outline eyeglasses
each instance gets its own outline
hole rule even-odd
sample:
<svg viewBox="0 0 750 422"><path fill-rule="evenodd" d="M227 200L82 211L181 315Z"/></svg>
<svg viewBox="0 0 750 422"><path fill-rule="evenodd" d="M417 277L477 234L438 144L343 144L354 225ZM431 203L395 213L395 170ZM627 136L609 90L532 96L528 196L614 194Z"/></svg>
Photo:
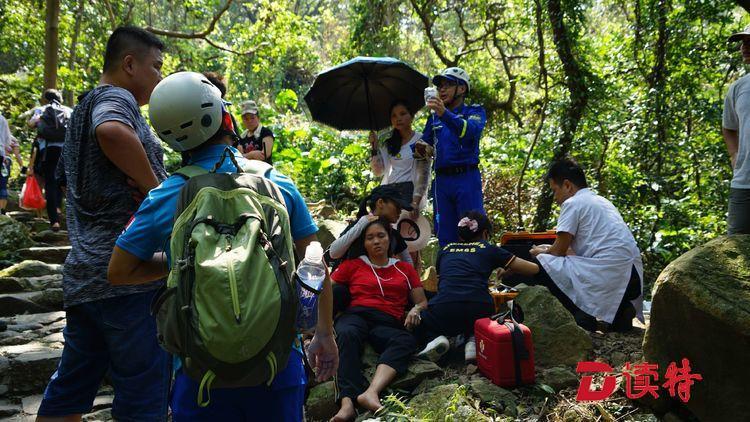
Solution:
<svg viewBox="0 0 750 422"><path fill-rule="evenodd" d="M453 81L445 81L439 84L438 87L438 89L444 89L457 86L458 84L457 82Z"/></svg>

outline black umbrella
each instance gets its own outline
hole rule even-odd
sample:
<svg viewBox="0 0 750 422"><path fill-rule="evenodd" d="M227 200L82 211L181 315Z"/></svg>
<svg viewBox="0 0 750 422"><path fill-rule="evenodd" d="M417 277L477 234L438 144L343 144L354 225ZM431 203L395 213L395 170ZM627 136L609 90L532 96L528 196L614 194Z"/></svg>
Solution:
<svg viewBox="0 0 750 422"><path fill-rule="evenodd" d="M404 101L412 115L424 106L424 90L428 85L428 77L402 62L393 58L385 57L358 57L319 73L312 86L304 98L314 120L341 130L379 130L390 126L390 107L397 100Z"/></svg>

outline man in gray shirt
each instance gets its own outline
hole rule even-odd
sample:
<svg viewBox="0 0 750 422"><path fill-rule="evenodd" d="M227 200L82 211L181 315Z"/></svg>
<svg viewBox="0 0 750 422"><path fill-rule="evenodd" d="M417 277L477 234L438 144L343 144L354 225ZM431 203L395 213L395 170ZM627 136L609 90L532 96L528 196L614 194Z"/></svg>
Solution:
<svg viewBox="0 0 750 422"><path fill-rule="evenodd" d="M728 212L728 234L750 234L750 74L746 74L730 85L725 98L723 115L722 132L728 150L733 171L733 178L731 182ZM740 42L740 51L744 64L750 64L750 25L742 31L729 36L729 42Z"/></svg>
<svg viewBox="0 0 750 422"><path fill-rule="evenodd" d="M110 285L107 280L107 269L115 241L139 206L140 199L166 178L161 147L140 112L139 107L146 104L156 84L161 80L162 42L152 34L136 27L120 27L113 32L107 43L100 85L81 96L69 122L62 154L57 171L60 180L65 180L67 199L66 215L71 246L63 271L63 286L67 323L64 332L65 344L61 360L46 389L38 414L39 421L76 419L90 411L99 386L107 371L114 388L112 416L119 421L158 421L166 419L170 374L170 358L158 345L155 322L149 311L151 302L160 283L123 287Z"/></svg>

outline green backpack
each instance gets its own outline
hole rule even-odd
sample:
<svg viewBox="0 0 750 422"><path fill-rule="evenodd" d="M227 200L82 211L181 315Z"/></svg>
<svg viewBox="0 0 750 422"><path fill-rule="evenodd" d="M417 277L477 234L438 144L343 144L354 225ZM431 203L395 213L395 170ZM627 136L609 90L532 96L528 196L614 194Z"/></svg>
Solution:
<svg viewBox="0 0 750 422"><path fill-rule="evenodd" d="M239 173L215 173L224 158L210 172L197 166L186 166L176 172L188 180L180 192L171 239L171 266L166 289L154 304L159 340L164 349L180 357L186 374L200 383L197 401L202 408L209 404L211 387L255 386L265 382L267 386L285 366L296 337L295 323L298 299L293 283L293 247L288 214L279 188L263 176L270 166L254 159L243 172L233 156L229 154Z"/></svg>

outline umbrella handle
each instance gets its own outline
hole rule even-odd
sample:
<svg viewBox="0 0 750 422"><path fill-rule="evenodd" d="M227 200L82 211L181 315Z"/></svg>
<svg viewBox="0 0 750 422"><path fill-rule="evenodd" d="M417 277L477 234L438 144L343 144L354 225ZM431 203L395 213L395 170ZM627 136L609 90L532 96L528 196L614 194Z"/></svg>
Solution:
<svg viewBox="0 0 750 422"><path fill-rule="evenodd" d="M367 105L368 113L368 117L370 125L370 130L375 131L374 123L371 108L371 102L369 84L369 80L367 76L365 74L364 78L365 82L365 90Z"/></svg>

